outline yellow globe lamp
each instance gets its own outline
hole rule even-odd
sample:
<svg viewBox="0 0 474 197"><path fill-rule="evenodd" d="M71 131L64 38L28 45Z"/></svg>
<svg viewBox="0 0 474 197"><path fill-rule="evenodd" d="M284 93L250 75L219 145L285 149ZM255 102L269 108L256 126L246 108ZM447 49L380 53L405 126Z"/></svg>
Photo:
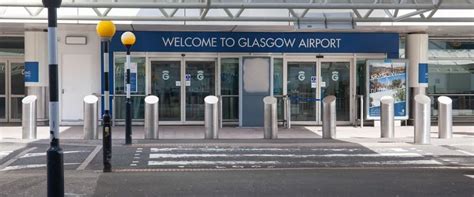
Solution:
<svg viewBox="0 0 474 197"><path fill-rule="evenodd" d="M96 29L98 36L102 38L104 40L110 40L114 35L116 31L116 28L113 22L108 20L106 21L101 21L97 24Z"/></svg>
<svg viewBox="0 0 474 197"><path fill-rule="evenodd" d="M124 32L121 36L121 41L124 46L129 47L135 44L136 40L136 39L135 35L132 32L128 31L126 32Z"/></svg>

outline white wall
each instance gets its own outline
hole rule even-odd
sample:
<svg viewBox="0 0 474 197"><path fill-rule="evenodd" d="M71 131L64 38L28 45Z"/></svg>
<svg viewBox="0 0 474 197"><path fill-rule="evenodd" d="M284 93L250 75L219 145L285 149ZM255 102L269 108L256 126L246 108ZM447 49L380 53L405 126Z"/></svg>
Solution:
<svg viewBox="0 0 474 197"><path fill-rule="evenodd" d="M58 60L60 68L60 99L62 108L61 111L61 124L80 124L83 119L83 105L82 101L85 96L95 93L100 95L101 86L100 83L100 39L97 35L95 29L95 25L59 25L58 30ZM66 45L65 40L67 36L83 36L87 37L87 45Z"/></svg>

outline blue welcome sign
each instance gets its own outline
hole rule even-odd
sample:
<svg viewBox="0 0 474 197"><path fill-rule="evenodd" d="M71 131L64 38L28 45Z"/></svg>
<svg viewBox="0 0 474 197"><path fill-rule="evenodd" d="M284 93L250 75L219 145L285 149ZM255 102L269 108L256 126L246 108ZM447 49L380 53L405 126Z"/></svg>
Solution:
<svg viewBox="0 0 474 197"><path fill-rule="evenodd" d="M272 32L153 32L140 31L134 32L137 38L136 44L133 47L133 51L144 52L267 52L290 53L382 53L387 54L388 58L398 58L399 44L399 35L396 33L348 33L292 32L288 33ZM119 36L115 36L112 40L111 46L111 50L116 51L124 51L127 49L121 45Z"/></svg>

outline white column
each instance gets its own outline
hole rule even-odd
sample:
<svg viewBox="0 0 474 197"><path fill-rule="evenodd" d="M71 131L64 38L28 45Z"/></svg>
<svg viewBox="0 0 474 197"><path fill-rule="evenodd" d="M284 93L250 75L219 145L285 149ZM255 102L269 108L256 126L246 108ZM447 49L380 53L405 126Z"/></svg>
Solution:
<svg viewBox="0 0 474 197"><path fill-rule="evenodd" d="M37 116L38 120L46 120L47 116L47 110L46 99L48 82L48 78L47 47L47 32L39 30L37 31L25 31L24 43L25 55L25 66L29 63L38 63L38 73L27 73L33 75L38 75L38 82L25 82L26 92L27 95L36 95L38 99L37 102Z"/></svg>
<svg viewBox="0 0 474 197"><path fill-rule="evenodd" d="M418 79L419 63L428 63L428 34L424 33L414 33L407 35L406 46L406 57L409 62L408 68L409 78L409 87L413 88L416 90L419 86ZM424 86L423 91L423 92L425 88Z"/></svg>

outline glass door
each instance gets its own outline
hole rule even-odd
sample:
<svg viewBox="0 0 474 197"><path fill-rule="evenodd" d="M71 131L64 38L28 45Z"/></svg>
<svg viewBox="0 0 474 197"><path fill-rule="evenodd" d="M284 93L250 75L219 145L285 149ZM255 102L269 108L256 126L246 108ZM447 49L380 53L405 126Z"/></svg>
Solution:
<svg viewBox="0 0 474 197"><path fill-rule="evenodd" d="M6 74L7 66L6 61L0 61L0 122L6 122L7 120L7 101L6 103L7 97L7 79Z"/></svg>
<svg viewBox="0 0 474 197"><path fill-rule="evenodd" d="M180 105L181 97L181 61L151 61L151 94L159 97L159 121L181 121L181 103Z"/></svg>
<svg viewBox="0 0 474 197"><path fill-rule="evenodd" d="M333 95L336 97L336 101L337 121L343 121L347 122L350 121L350 95L351 91L350 76L350 61L324 61L324 60L320 62L321 76L321 99L329 95Z"/></svg>
<svg viewBox="0 0 474 197"><path fill-rule="evenodd" d="M184 62L186 66L185 71L185 84L186 88L185 97L186 102L185 109L186 107L185 115L185 121L204 121L204 97L211 95L215 95L215 81L216 65L215 61L188 60Z"/></svg>
<svg viewBox="0 0 474 197"><path fill-rule="evenodd" d="M10 62L10 115L9 117L10 121L20 121L22 117L22 102L21 102L25 95L24 72L24 63L22 62Z"/></svg>
<svg viewBox="0 0 474 197"><path fill-rule="evenodd" d="M291 103L291 121L311 121L313 122L317 120L316 105L318 103L317 92L316 78L317 78L316 66L316 62L287 62L287 95L289 96Z"/></svg>

